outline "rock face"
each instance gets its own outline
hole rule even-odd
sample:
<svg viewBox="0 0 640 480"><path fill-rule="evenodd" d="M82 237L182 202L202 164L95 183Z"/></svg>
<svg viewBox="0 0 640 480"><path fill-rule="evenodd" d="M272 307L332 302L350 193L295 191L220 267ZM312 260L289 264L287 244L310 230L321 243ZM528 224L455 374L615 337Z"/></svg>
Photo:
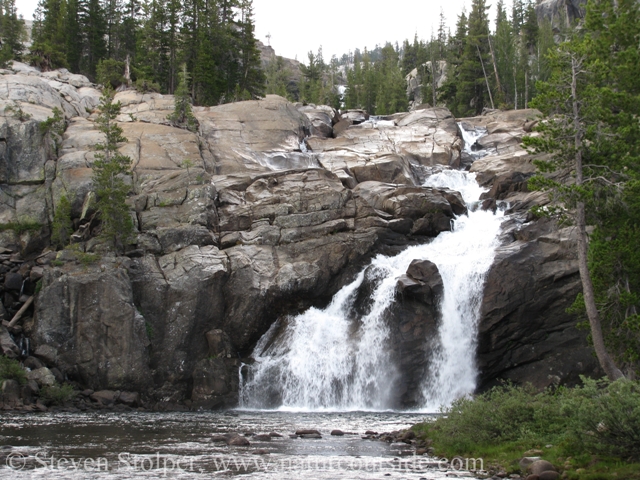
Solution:
<svg viewBox="0 0 640 480"><path fill-rule="evenodd" d="M555 28L565 28L571 25L575 20L584 18L587 0L539 0L536 9L536 13L539 20L549 20Z"/></svg>
<svg viewBox="0 0 640 480"><path fill-rule="evenodd" d="M398 279L396 290L400 301L395 302L390 313L392 324L395 328L392 331L392 340L394 352L399 370L403 372L402 380L397 386L402 407L409 408L419 406L421 381L428 373L428 362L429 354L433 347L432 342L425 342L424 338L431 339L437 337L438 326L440 319L439 305L444 291L442 279L436 265L428 260L414 260L410 265L405 274Z"/></svg>
<svg viewBox="0 0 640 480"><path fill-rule="evenodd" d="M498 379L507 379L520 383L523 379L539 388L555 384L578 384L580 375L590 376L601 373L592 349L586 342L586 331L577 329L576 318L565 313L582 289L575 253L575 239L569 227L555 232L557 225L527 225L514 231L515 241L499 249L495 262L488 276L483 303L482 320L480 325L478 359L483 388L494 385Z"/></svg>
<svg viewBox="0 0 640 480"><path fill-rule="evenodd" d="M502 242L486 280L478 338L479 389L486 389L505 379L521 384L530 383L539 388L555 384L577 384L581 375L601 375L597 362L586 340L587 332L576 327L578 319L566 312L581 291L581 283L578 271L575 240L571 228L562 228L547 219L535 220L528 213L530 206L547 204L546 194L528 191L527 180L535 173L534 158L520 147L519 143L540 113L532 109L513 112L496 112L486 116L463 120L475 126L486 126L488 135L480 139L483 145L495 148L496 153L474 162L471 168L480 183L491 189L482 196L489 201L506 202L513 217L503 227Z"/></svg>
<svg viewBox="0 0 640 480"><path fill-rule="evenodd" d="M435 72L435 83L436 89L442 87L447 80L447 62L443 60L436 62L432 67L432 62L428 61L423 65L414 69L406 76L407 86L407 94L410 106L410 110L414 110L424 108L423 104L427 104L432 103L432 98L423 98L423 76L424 72L428 72L428 78L431 78L431 74Z"/></svg>
<svg viewBox="0 0 640 480"><path fill-rule="evenodd" d="M451 219L467 211L459 192L421 186L429 168L460 167L462 143L455 120L445 108L424 108L367 122L365 112L349 112L341 117L328 106L294 106L281 97L194 109L199 125L197 133L174 127L166 119L172 109L173 97L127 91L116 94L123 111L118 119L127 140L119 150L132 158L131 193L127 200L137 232L122 256L114 254L99 236L99 220L92 208L91 168L101 136L95 123L100 92L84 78L61 71L43 73L17 63L0 73L0 140L0 220L15 227L0 232L1 315L8 321L31 295L36 295L33 310L27 309L18 324L0 330L2 352L29 363L35 387L66 379L98 392L113 392L113 403L169 408L185 403L193 408L217 408L237 405L239 367L274 321L324 304L378 253L392 253L451 229ZM491 202L508 201L517 218L504 235L504 244L487 279L479 351L483 387L502 377L544 384L549 378L572 382L577 373L589 372L585 335L563 311L579 289L569 235L536 221L523 224L527 207L543 199L525 188L533 169L532 160L518 145L535 120L536 111L498 113L465 121L488 128L489 134L481 142L497 152L472 165ZM428 262L415 262L397 282L397 301L389 313L393 334L389 347L406 374L399 386L405 407L416 403L418 378L428 369L426 351L439 321L437 304L444 288L436 267ZM74 226L73 246L58 252L49 249L49 225L63 194L71 201ZM53 115L53 107L62 110L68 126L62 138L45 137L38 124ZM585 369L562 370L559 358L570 350ZM37 225L24 231L14 226L28 221Z"/></svg>

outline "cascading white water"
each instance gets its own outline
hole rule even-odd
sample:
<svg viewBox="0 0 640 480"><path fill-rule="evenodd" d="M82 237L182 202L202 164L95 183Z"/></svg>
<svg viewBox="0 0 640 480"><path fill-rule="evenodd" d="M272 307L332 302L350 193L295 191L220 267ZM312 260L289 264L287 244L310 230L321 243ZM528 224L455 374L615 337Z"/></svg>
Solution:
<svg viewBox="0 0 640 480"><path fill-rule="evenodd" d="M480 148L476 143L479 139L487 134L487 129L483 127L466 128L462 123L459 123L459 129L464 142L464 146L465 152L475 160L483 157L489 154L487 150Z"/></svg>
<svg viewBox="0 0 640 480"><path fill-rule="evenodd" d="M404 274L413 260L426 259L436 264L443 279L444 288L438 337L430 362L429 375L423 380L423 409L431 411L473 391L476 380L475 355L476 330L485 274L492 263L503 216L475 208L483 189L475 182L475 174L460 171L446 170L428 177L425 186L458 190L469 207L469 213L455 219L453 231L442 233L430 243L410 247L394 257L379 255L351 283L340 290L325 309L312 308L299 316L288 318L284 324L275 324L261 340L254 351L255 362L241 383L241 406L247 408L274 408L300 410L380 410L388 408L394 382L398 374L385 344L391 332L385 321L385 313L395 298L397 279ZM355 311L356 294L366 278L372 282L371 305L366 314L358 316Z"/></svg>
<svg viewBox="0 0 640 480"><path fill-rule="evenodd" d="M442 234L430 246L432 250L428 258L436 264L443 279L444 293L441 305L441 322L439 328L437 346L431 359L430 376L423 385L424 409L432 412L460 397L472 393L475 389L477 372L475 362L477 324L479 317L485 276L493 261L503 216L502 212L493 213L478 209L458 218L453 232ZM472 198L478 199L482 190L476 185L466 183L470 174L458 171L446 171L427 179L427 185L443 181L451 186L451 181L440 177L458 177L456 181L464 184L449 187L460 191L469 206Z"/></svg>

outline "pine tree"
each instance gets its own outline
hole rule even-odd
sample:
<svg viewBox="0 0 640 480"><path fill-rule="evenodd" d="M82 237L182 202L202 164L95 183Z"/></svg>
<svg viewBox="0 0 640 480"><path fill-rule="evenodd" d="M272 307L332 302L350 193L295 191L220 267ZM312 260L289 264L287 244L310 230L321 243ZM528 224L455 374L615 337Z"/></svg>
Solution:
<svg viewBox="0 0 640 480"><path fill-rule="evenodd" d="M347 86L345 98L345 107L348 109L362 108L362 92L363 86L362 65L362 59L359 51L357 48L353 58L353 68L347 72Z"/></svg>
<svg viewBox="0 0 640 480"><path fill-rule="evenodd" d="M34 23L32 29L32 39L33 43L30 49L30 61L44 71L67 66L65 49L66 41L66 33L67 5L66 0L40 0L34 18Z"/></svg>
<svg viewBox="0 0 640 480"><path fill-rule="evenodd" d="M80 72L92 79L96 79L96 71L98 63L103 59L107 57L107 46L105 40L107 31L104 11L99 0L79 0L78 6L79 10L80 28L83 41L83 52L80 64Z"/></svg>
<svg viewBox="0 0 640 480"><path fill-rule="evenodd" d="M458 116L469 116L481 113L484 107L488 105L491 98L491 87L488 83L486 67L489 63L489 48L488 43L489 29L486 0L473 0L472 7L468 22L468 31L456 80L458 84L456 91L455 102L453 106L454 113Z"/></svg>
<svg viewBox="0 0 640 480"><path fill-rule="evenodd" d="M16 11L15 0L0 0L0 66L4 66L10 60L22 60L23 46L23 42L26 38L26 33L24 20L18 16Z"/></svg>
<svg viewBox="0 0 640 480"><path fill-rule="evenodd" d="M65 28L66 32L65 45L66 62L69 69L73 72L81 72L80 67L83 54L83 36L80 21L80 9L79 0L67 0L67 6Z"/></svg>
<svg viewBox="0 0 640 480"><path fill-rule="evenodd" d="M578 242L577 253L583 292L575 306L582 306L591 327L591 337L601 366L611 380L619 378L623 375L609 352L612 336L620 340L620 329L610 330L622 318L630 333L639 319L636 308L638 300L630 283L640 278L637 238L639 214L637 196L640 189L640 129L636 114L640 106L640 81L635 69L640 57L636 41L640 33L640 9L635 0L599 0L588 4L586 29L553 51L550 57L552 72L549 81L538 83L539 94L532 104L550 116L536 128L540 136L527 138L524 143L537 151L551 154L550 160L536 162L542 173L559 170L567 173L566 180L557 180L540 175L533 178L532 185L550 192L557 205L556 209L575 224ZM587 224L596 225L595 244L590 245L586 229ZM637 350L637 345L627 343L628 347Z"/></svg>
<svg viewBox="0 0 640 480"><path fill-rule="evenodd" d="M311 51L308 52L308 65L301 64L300 67L302 77L299 88L300 92L300 101L307 103L323 103L321 100L323 96L324 88L324 75L326 70L326 66L323 59L322 50L321 46L316 55Z"/></svg>
<svg viewBox="0 0 640 480"><path fill-rule="evenodd" d="M179 82L174 96L175 100L175 105L174 112L167 117L174 125L185 128L190 131L195 132L198 128L198 122L192 112L191 101L188 84L189 76L186 68L186 64L183 64L182 69L179 75Z"/></svg>
<svg viewBox="0 0 640 480"><path fill-rule="evenodd" d="M260 52L258 48L254 33L253 7L251 0L243 0L241 5L242 19L240 25L240 41L239 46L241 54L240 70L237 89L245 99L256 98L264 95L266 78L261 66Z"/></svg>
<svg viewBox="0 0 640 480"><path fill-rule="evenodd" d="M360 106L366 111L371 114L376 114L376 108L375 103L378 90L378 77L371 61L371 56L366 48L363 55L362 70L362 86L360 96Z"/></svg>
<svg viewBox="0 0 640 480"><path fill-rule="evenodd" d="M293 97L287 89L288 84L288 80L291 75L289 70L286 66L283 57L277 56L268 63L265 74L266 78L266 84L265 93L278 95L291 101Z"/></svg>
<svg viewBox="0 0 640 480"><path fill-rule="evenodd" d="M375 107L375 114L380 115L385 115L407 110L406 82L399 63L398 54L390 44L386 44L382 51L382 59L376 63L375 69L377 78L377 93Z"/></svg>
<svg viewBox="0 0 640 480"><path fill-rule="evenodd" d="M467 40L468 24L468 20L464 10L458 17L455 35L448 44L446 57L449 67L448 66L449 74L447 80L440 89L440 97L449 107L454 114L458 114L455 105L456 97L458 93L458 84L457 80L462 62L462 58Z"/></svg>
<svg viewBox="0 0 640 480"><path fill-rule="evenodd" d="M100 113L96 121L100 130L105 136L105 142L95 146L100 153L96 154L92 167L93 171L92 181L97 198L97 208L100 214L102 236L110 242L116 250L123 250L126 243L133 234L133 224L126 201L130 188L125 182L123 177L131 173L131 158L118 152L118 144L126 141L122 134L122 130L114 120L120 114L121 106L120 102L113 103L113 91L107 88L104 92L99 107Z"/></svg>
<svg viewBox="0 0 640 480"><path fill-rule="evenodd" d="M56 246L62 248L69 244L71 235L73 232L73 224L71 218L71 205L66 195L62 195L57 205L52 223L52 228L51 243Z"/></svg>

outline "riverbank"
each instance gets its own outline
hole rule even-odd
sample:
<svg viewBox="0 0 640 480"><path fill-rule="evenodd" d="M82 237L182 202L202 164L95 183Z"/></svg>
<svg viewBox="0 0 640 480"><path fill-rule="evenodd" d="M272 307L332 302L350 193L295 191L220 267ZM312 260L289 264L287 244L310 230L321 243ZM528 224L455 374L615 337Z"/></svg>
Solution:
<svg viewBox="0 0 640 480"><path fill-rule="evenodd" d="M432 446L435 456L449 458L482 458L486 469L498 479L517 475L530 480L552 480L556 478L588 480L640 479L640 382L622 381L610 383L604 381L584 380L584 384L578 387L549 389L539 393L527 388L508 386L499 387L475 398L458 400L432 423L425 423L414 426L417 438ZM551 463L546 474L533 475L532 466L540 460Z"/></svg>

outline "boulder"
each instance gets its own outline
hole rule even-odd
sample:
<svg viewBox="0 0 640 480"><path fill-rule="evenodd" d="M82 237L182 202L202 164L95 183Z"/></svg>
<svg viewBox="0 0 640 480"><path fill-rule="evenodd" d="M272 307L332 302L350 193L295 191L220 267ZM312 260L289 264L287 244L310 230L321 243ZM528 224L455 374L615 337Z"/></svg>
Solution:
<svg viewBox="0 0 640 480"><path fill-rule="evenodd" d="M310 105L298 107L298 111L302 113L309 119L312 124L311 134L321 137L333 137L333 127L334 119L338 119L338 114L333 108L326 106L317 106Z"/></svg>
<svg viewBox="0 0 640 480"><path fill-rule="evenodd" d="M118 397L118 393L110 390L102 390L92 393L89 398L100 405L109 406L113 405Z"/></svg>
<svg viewBox="0 0 640 480"><path fill-rule="evenodd" d="M14 407L21 403L21 391L20 386L16 380L9 379L2 382L1 395L2 393L2 401L5 407Z"/></svg>
<svg viewBox="0 0 640 480"><path fill-rule="evenodd" d="M209 357L220 358L225 358L231 355L231 343L227 334L222 329L215 329L206 333L206 338L209 349L208 351Z"/></svg>
<svg viewBox="0 0 640 480"><path fill-rule="evenodd" d="M242 436L238 434L229 434L225 436L227 445L232 446L250 446L251 444L247 438Z"/></svg>
<svg viewBox="0 0 640 480"><path fill-rule="evenodd" d="M14 273L10 272L5 275L4 286L4 290L20 291L22 289L23 281L23 277L18 273Z"/></svg>
<svg viewBox="0 0 640 480"><path fill-rule="evenodd" d="M301 167L298 157L290 154L300 151L300 143L311 131L313 126L307 116L296 110L294 106L281 97L274 95L268 95L262 100L231 103L215 107L196 109L195 114L199 122L205 149L211 154L214 161L216 174L229 174L245 172L264 172ZM272 162L271 157L275 154L281 154L279 163Z"/></svg>
<svg viewBox="0 0 640 480"><path fill-rule="evenodd" d="M28 356L23 362L23 364L25 368L29 368L30 370L34 370L45 367L45 364L40 360L32 356Z"/></svg>
<svg viewBox="0 0 640 480"><path fill-rule="evenodd" d="M39 345L34 352L34 356L42 360L45 364L49 366L53 366L57 364L58 352L56 348L49 345Z"/></svg>
<svg viewBox="0 0 640 480"><path fill-rule="evenodd" d="M339 130L334 139L312 138L308 139L308 143L322 166L338 175L342 172L360 182L374 180L405 184L420 185L420 166L447 165L455 166L459 164L461 143L455 121L448 110L439 108L418 110L409 114L402 114L392 121L383 121L379 123L368 123Z"/></svg>
<svg viewBox="0 0 640 480"><path fill-rule="evenodd" d="M556 480L560 478L561 478L559 473L555 471L545 471L538 475L538 480Z"/></svg>
<svg viewBox="0 0 640 480"><path fill-rule="evenodd" d="M555 467L549 462L545 460L537 460L529 465L526 471L533 475L538 475L539 477L545 472L552 472L556 473ZM548 480L554 480L553 478Z"/></svg>
<svg viewBox="0 0 640 480"><path fill-rule="evenodd" d="M237 401L238 377L237 373L233 376L233 367L239 368L240 364L235 360L228 360L225 358L211 358L199 361L195 366L193 373L193 387L191 393L191 399L194 406L199 407L209 408L231 407L235 405Z"/></svg>
<svg viewBox="0 0 640 480"><path fill-rule="evenodd" d="M320 433L318 430L314 429L299 429L295 431L295 434L299 436L304 435L320 435Z"/></svg>
<svg viewBox="0 0 640 480"><path fill-rule="evenodd" d="M35 266L31 269L30 274L30 278L29 276L30 281L35 283L36 282L41 279L44 273L44 268L41 266Z"/></svg>
<svg viewBox="0 0 640 480"><path fill-rule="evenodd" d="M140 406L140 398L139 393L135 392L121 392L117 398L117 402L126 405L130 407L135 407Z"/></svg>
<svg viewBox="0 0 640 480"><path fill-rule="evenodd" d="M398 288L400 293L411 295L429 305L437 305L443 294L444 288L441 276L437 267L433 262L426 260L414 260L410 265L405 276L400 277L398 281Z"/></svg>
<svg viewBox="0 0 640 480"><path fill-rule="evenodd" d="M35 381L38 385L40 387L52 386L56 384L56 379L53 373L48 368L45 367L27 372L27 381Z"/></svg>
<svg viewBox="0 0 640 480"><path fill-rule="evenodd" d="M353 109L351 110L347 110L341 113L341 118L352 122L355 125L362 123L369 119L369 115L366 111L362 110L357 110Z"/></svg>
<svg viewBox="0 0 640 480"><path fill-rule="evenodd" d="M8 331L5 326L0 325L0 352L7 357L11 359L15 359L19 357L21 353L19 348L16 344Z"/></svg>

